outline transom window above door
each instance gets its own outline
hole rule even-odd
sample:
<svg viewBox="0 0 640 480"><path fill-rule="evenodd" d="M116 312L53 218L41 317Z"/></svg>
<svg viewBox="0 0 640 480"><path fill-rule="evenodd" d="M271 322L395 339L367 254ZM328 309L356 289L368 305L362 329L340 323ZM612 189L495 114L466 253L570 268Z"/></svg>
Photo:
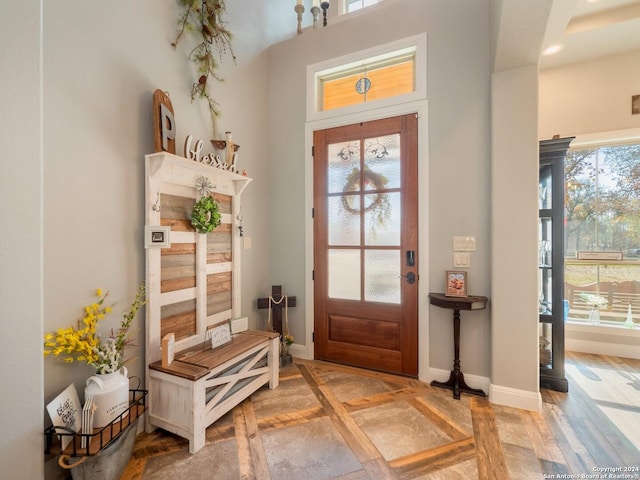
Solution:
<svg viewBox="0 0 640 480"><path fill-rule="evenodd" d="M365 60L359 65L342 69L319 77L321 95L322 99L321 110L324 111L396 96L413 92L415 88L414 66L415 62L415 50L404 53L400 52L389 58Z"/></svg>
<svg viewBox="0 0 640 480"><path fill-rule="evenodd" d="M339 66L316 74L319 97L319 111L325 111L415 92L415 69L416 47L409 47L394 52L365 59L352 63Z"/></svg>
<svg viewBox="0 0 640 480"><path fill-rule="evenodd" d="M312 121L388 107L396 108L400 105L425 100L427 89L426 60L426 34L420 34L392 42L315 64L307 66L307 120Z"/></svg>
<svg viewBox="0 0 640 480"><path fill-rule="evenodd" d="M374 5L381 2L383 0L344 0L344 5L342 13L344 14L353 12L364 8L370 6Z"/></svg>

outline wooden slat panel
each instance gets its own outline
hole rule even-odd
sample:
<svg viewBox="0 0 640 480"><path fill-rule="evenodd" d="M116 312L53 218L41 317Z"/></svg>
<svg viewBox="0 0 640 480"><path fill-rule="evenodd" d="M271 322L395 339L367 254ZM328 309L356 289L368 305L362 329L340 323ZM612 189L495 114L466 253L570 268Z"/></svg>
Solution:
<svg viewBox="0 0 640 480"><path fill-rule="evenodd" d="M196 276L186 277L167 280L161 280L161 293L176 291L195 287L196 283L196 279Z"/></svg>
<svg viewBox="0 0 640 480"><path fill-rule="evenodd" d="M232 272L225 272L207 276L207 295L222 292L231 292L232 288Z"/></svg>
<svg viewBox="0 0 640 480"><path fill-rule="evenodd" d="M193 251L195 252L195 244L177 244L178 246L172 255L163 255L161 258L161 293L179 290L196 286L195 253L179 254L177 252L187 250L193 247Z"/></svg>
<svg viewBox="0 0 640 480"><path fill-rule="evenodd" d="M169 248L161 248L161 256L170 255L195 254L196 248L196 243L172 243Z"/></svg>
<svg viewBox="0 0 640 480"><path fill-rule="evenodd" d="M220 213L227 214L232 213L232 196L216 193L209 195L214 198L218 204L218 208Z"/></svg>
<svg viewBox="0 0 640 480"><path fill-rule="evenodd" d="M174 333L176 341L177 340L195 335L196 331L196 315L195 311L161 319L161 337L163 337L169 333Z"/></svg>
<svg viewBox="0 0 640 480"><path fill-rule="evenodd" d="M167 280L195 275L195 254L186 254L184 255L175 255L165 256L161 258L161 273L162 279L167 279Z"/></svg>
<svg viewBox="0 0 640 480"><path fill-rule="evenodd" d="M211 294L207 296L207 315L211 315L228 310L232 309L232 296L231 291L225 291Z"/></svg>
<svg viewBox="0 0 640 480"><path fill-rule="evenodd" d="M207 264L221 263L232 262L232 253L229 251L225 252L213 253L207 254Z"/></svg>
<svg viewBox="0 0 640 480"><path fill-rule="evenodd" d="M231 232L231 225L232 224L221 221L220 225L219 225L207 236L208 242L210 237L210 236L215 233L227 233Z"/></svg>
<svg viewBox="0 0 640 480"><path fill-rule="evenodd" d="M160 214L162 220L168 220L183 221L190 220L195 203L195 199L191 198L167 194L160 194L160 208L161 206Z"/></svg>
<svg viewBox="0 0 640 480"><path fill-rule="evenodd" d="M168 333L175 333L176 340L190 336L195 335L196 331L196 304L194 299L161 307L161 339Z"/></svg>
<svg viewBox="0 0 640 480"><path fill-rule="evenodd" d="M172 231L181 231L186 232L193 231L190 220L166 219L162 218L160 222L161 226L169 226Z"/></svg>
<svg viewBox="0 0 640 480"><path fill-rule="evenodd" d="M230 231L226 232L218 232L214 230L212 233L207 234L207 254L211 254L225 252L231 252L232 248L232 240Z"/></svg>

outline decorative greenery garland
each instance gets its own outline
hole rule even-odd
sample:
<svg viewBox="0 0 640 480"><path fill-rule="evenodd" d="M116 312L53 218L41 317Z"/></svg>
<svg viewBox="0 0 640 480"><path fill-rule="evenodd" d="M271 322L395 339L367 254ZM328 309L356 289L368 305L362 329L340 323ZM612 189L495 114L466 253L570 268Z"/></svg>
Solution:
<svg viewBox="0 0 640 480"><path fill-rule="evenodd" d="M211 196L204 196L195 205L192 214L191 223L197 232L205 234L210 232L215 228L221 224L221 215L219 211L217 202Z"/></svg>
<svg viewBox="0 0 640 480"><path fill-rule="evenodd" d="M225 0L178 0L182 12L178 21L178 33L172 45L175 50L184 32L190 32L196 44L187 57L195 63L198 79L191 87L191 100L198 98L207 100L213 127L214 139L216 134L216 120L220 113L218 103L213 99L210 89L211 80L224 81L218 74L219 63L228 51L231 55L235 64L236 58L231 45L232 36L223 18L226 12Z"/></svg>

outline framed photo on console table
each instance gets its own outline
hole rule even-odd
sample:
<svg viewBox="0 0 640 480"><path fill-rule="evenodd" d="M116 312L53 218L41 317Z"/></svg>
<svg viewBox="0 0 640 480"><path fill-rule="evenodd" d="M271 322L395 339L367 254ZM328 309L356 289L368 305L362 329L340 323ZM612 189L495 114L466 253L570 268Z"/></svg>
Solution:
<svg viewBox="0 0 640 480"><path fill-rule="evenodd" d="M446 271L446 282L445 295L448 296L467 297L467 273L463 271Z"/></svg>

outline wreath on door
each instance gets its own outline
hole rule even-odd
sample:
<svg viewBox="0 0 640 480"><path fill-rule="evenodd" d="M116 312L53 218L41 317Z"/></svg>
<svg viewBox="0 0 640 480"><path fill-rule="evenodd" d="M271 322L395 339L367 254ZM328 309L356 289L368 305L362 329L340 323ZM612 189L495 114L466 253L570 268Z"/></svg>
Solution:
<svg viewBox="0 0 640 480"><path fill-rule="evenodd" d="M206 234L210 232L215 228L221 224L221 217L217 203L211 196L205 196L195 203L191 218L191 224L198 233Z"/></svg>

